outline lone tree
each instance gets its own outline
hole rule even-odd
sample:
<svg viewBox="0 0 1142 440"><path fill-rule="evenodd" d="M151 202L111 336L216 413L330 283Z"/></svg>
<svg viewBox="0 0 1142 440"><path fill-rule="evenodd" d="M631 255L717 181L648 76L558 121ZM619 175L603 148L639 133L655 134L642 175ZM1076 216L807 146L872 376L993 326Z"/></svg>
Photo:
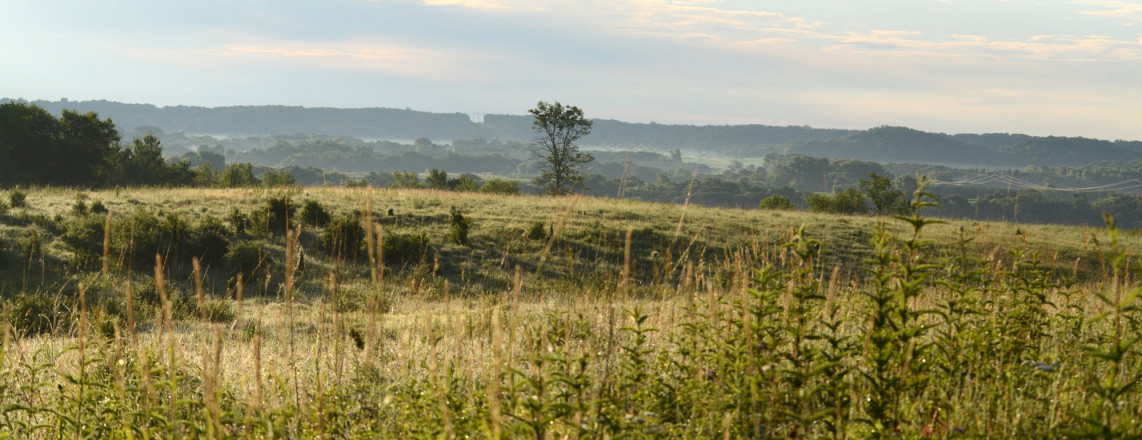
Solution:
<svg viewBox="0 0 1142 440"><path fill-rule="evenodd" d="M574 106L565 106L557 102L550 104L540 101L534 109L528 111L534 117L533 128L539 133L539 137L533 142L533 157L542 160L540 167L541 174L534 180L546 193L554 195L564 195L582 187L583 177L582 167L594 159L591 154L581 152L574 144L578 139L589 134L591 130L592 122L585 118L581 109Z"/></svg>

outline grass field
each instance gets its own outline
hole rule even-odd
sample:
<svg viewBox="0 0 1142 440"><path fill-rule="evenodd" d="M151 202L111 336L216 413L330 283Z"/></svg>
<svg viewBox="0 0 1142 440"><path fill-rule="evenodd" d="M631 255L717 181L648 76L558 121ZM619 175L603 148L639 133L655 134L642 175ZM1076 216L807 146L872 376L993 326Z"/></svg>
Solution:
<svg viewBox="0 0 1142 440"><path fill-rule="evenodd" d="M26 205L0 214L0 268L5 332L0 360L0 437L25 438L809 438L1124 438L1142 434L1138 341L1142 319L1136 298L1138 233L1094 228L958 222L939 224L883 218L705 208L589 198L512 197L417 190L314 188L282 190L145 189L86 191L50 188L27 191ZM268 200L288 197L296 205L316 200L331 214L326 226L358 220L372 240L329 226L276 228Z"/></svg>

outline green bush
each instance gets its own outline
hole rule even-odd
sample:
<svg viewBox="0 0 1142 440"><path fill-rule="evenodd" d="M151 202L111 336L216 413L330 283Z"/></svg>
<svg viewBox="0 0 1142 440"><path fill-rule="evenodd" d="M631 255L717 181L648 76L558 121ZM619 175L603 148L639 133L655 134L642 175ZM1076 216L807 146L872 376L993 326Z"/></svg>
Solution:
<svg viewBox="0 0 1142 440"><path fill-rule="evenodd" d="M223 221L211 216L204 216L193 230L192 241L188 244L190 255L200 257L204 265L223 262L230 246L230 234Z"/></svg>
<svg viewBox="0 0 1142 440"><path fill-rule="evenodd" d="M86 194L81 193L77 194L75 203L71 206L71 213L76 216L81 216L85 215L89 212L89 208L86 202L87 198Z"/></svg>
<svg viewBox="0 0 1142 440"><path fill-rule="evenodd" d="M265 216L260 219L264 222L261 229L275 235L285 235L286 231L289 227L288 221L293 218L296 213L297 207L293 205L289 195L272 196L267 200L263 211Z"/></svg>
<svg viewBox="0 0 1142 440"><path fill-rule="evenodd" d="M41 293L32 293L22 292L8 299L4 305L4 320L10 323L17 334L31 336L51 333L58 327L66 325L71 318L70 310L59 303L58 298Z"/></svg>
<svg viewBox="0 0 1142 440"><path fill-rule="evenodd" d="M234 232L235 236L242 236L246 234L247 230L251 225L251 221L250 216L242 212L242 211L235 207L231 211L226 217L226 220L230 225Z"/></svg>
<svg viewBox="0 0 1142 440"><path fill-rule="evenodd" d="M271 262L270 256L264 251L264 243L252 242L245 242L231 246L225 256L227 262L229 267L234 274L242 273L246 281L254 279L258 273L263 273L270 266Z"/></svg>
<svg viewBox="0 0 1142 440"><path fill-rule="evenodd" d="M526 233L526 238L533 240L543 240L547 238L547 229L542 221L536 221L532 222Z"/></svg>
<svg viewBox="0 0 1142 440"><path fill-rule="evenodd" d="M469 233L471 226L471 221L463 216L462 211L453 205L450 210L450 229L449 238L452 243L463 245L467 245Z"/></svg>
<svg viewBox="0 0 1142 440"><path fill-rule="evenodd" d="M495 194L515 195L520 193L520 187L519 182L509 180L494 178L485 182L481 188L480 186L480 192Z"/></svg>
<svg viewBox="0 0 1142 440"><path fill-rule="evenodd" d="M365 233L357 216L353 215L343 215L331 220L320 236L322 249L329 255L342 259L356 260L362 253Z"/></svg>
<svg viewBox="0 0 1142 440"><path fill-rule="evenodd" d="M427 256L429 241L426 233L421 232L416 234L394 234L390 235L386 234L383 247L384 253L384 259L386 264L402 266L405 265L418 263L425 260Z"/></svg>
<svg viewBox="0 0 1142 440"><path fill-rule="evenodd" d="M109 211L101 201L96 200L91 204L89 209L91 213L96 214L105 214Z"/></svg>
<svg viewBox="0 0 1142 440"><path fill-rule="evenodd" d="M791 210L795 208L791 200L787 197L775 194L762 200L759 205L759 209L772 210Z"/></svg>
<svg viewBox="0 0 1142 440"><path fill-rule="evenodd" d="M868 208L864 193L854 188L848 188L834 195L822 194L812 194L807 200L809 211L813 212L817 212L841 214L868 214Z"/></svg>
<svg viewBox="0 0 1142 440"><path fill-rule="evenodd" d="M9 192L9 203L12 208L26 208L27 206L26 200L27 196L26 192L23 191L16 187Z"/></svg>
<svg viewBox="0 0 1142 440"><path fill-rule="evenodd" d="M236 317L236 312L232 304L229 300L216 298L206 300L203 305L203 310L198 310L198 316L205 314L207 321L218 323L226 323L234 321Z"/></svg>
<svg viewBox="0 0 1142 440"><path fill-rule="evenodd" d="M86 215L72 218L64 224L64 231L60 238L75 254L79 264L84 264L97 257L102 255L105 218Z"/></svg>
<svg viewBox="0 0 1142 440"><path fill-rule="evenodd" d="M304 202L301 212L301 219L302 223L311 226L320 228L323 227L330 222L331 216L320 202L313 200L308 200Z"/></svg>

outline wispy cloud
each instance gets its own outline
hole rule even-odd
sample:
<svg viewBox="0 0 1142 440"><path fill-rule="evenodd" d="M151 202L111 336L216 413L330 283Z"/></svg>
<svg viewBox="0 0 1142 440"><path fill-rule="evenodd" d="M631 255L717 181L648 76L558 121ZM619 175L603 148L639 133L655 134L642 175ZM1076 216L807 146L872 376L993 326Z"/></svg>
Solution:
<svg viewBox="0 0 1142 440"><path fill-rule="evenodd" d="M515 0L423 0L423 3L428 6L455 6L474 9L506 11L516 9L533 9L528 5L534 2L530 2Z"/></svg>
<svg viewBox="0 0 1142 440"><path fill-rule="evenodd" d="M623 33L629 36L652 37L692 40L698 35L703 40L737 42L755 40L770 32L785 32L814 28L818 23L799 17L790 17L780 13L760 10L734 9L719 6L719 0L588 0L573 2L562 0L422 0L426 6L459 6L476 10L529 12L542 11L552 17L559 17L560 21L574 20L602 31Z"/></svg>
<svg viewBox="0 0 1142 440"><path fill-rule="evenodd" d="M1086 7L1095 9L1085 9L1078 12L1086 15L1106 17L1124 20L1131 22L1142 22L1142 3L1123 1L1095 0L1078 1L1078 3Z"/></svg>
<svg viewBox="0 0 1142 440"><path fill-rule="evenodd" d="M984 35L956 35L944 40L925 39L922 33L914 31L873 30L866 32L852 32L836 38L836 44L831 48L867 52L887 52L902 55L946 59L992 61L998 58L1018 57L1026 59L1065 62L1121 62L1142 60L1142 44L1100 35L1037 35L1021 40L994 40Z"/></svg>

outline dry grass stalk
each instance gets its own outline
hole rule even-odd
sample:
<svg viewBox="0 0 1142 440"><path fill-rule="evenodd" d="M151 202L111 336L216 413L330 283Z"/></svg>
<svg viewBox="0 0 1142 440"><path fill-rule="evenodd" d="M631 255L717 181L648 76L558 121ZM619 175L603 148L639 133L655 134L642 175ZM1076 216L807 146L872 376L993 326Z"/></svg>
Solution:
<svg viewBox="0 0 1142 440"><path fill-rule="evenodd" d="M110 270L110 253L111 243L112 221L112 213L108 211L105 222L104 227L103 252L102 259L102 269L101 271L102 275L107 276Z"/></svg>
<svg viewBox="0 0 1142 440"><path fill-rule="evenodd" d="M200 313L200 319L205 322L208 320L203 283L200 261L198 257L194 257L192 260L193 273L196 292L196 305Z"/></svg>

